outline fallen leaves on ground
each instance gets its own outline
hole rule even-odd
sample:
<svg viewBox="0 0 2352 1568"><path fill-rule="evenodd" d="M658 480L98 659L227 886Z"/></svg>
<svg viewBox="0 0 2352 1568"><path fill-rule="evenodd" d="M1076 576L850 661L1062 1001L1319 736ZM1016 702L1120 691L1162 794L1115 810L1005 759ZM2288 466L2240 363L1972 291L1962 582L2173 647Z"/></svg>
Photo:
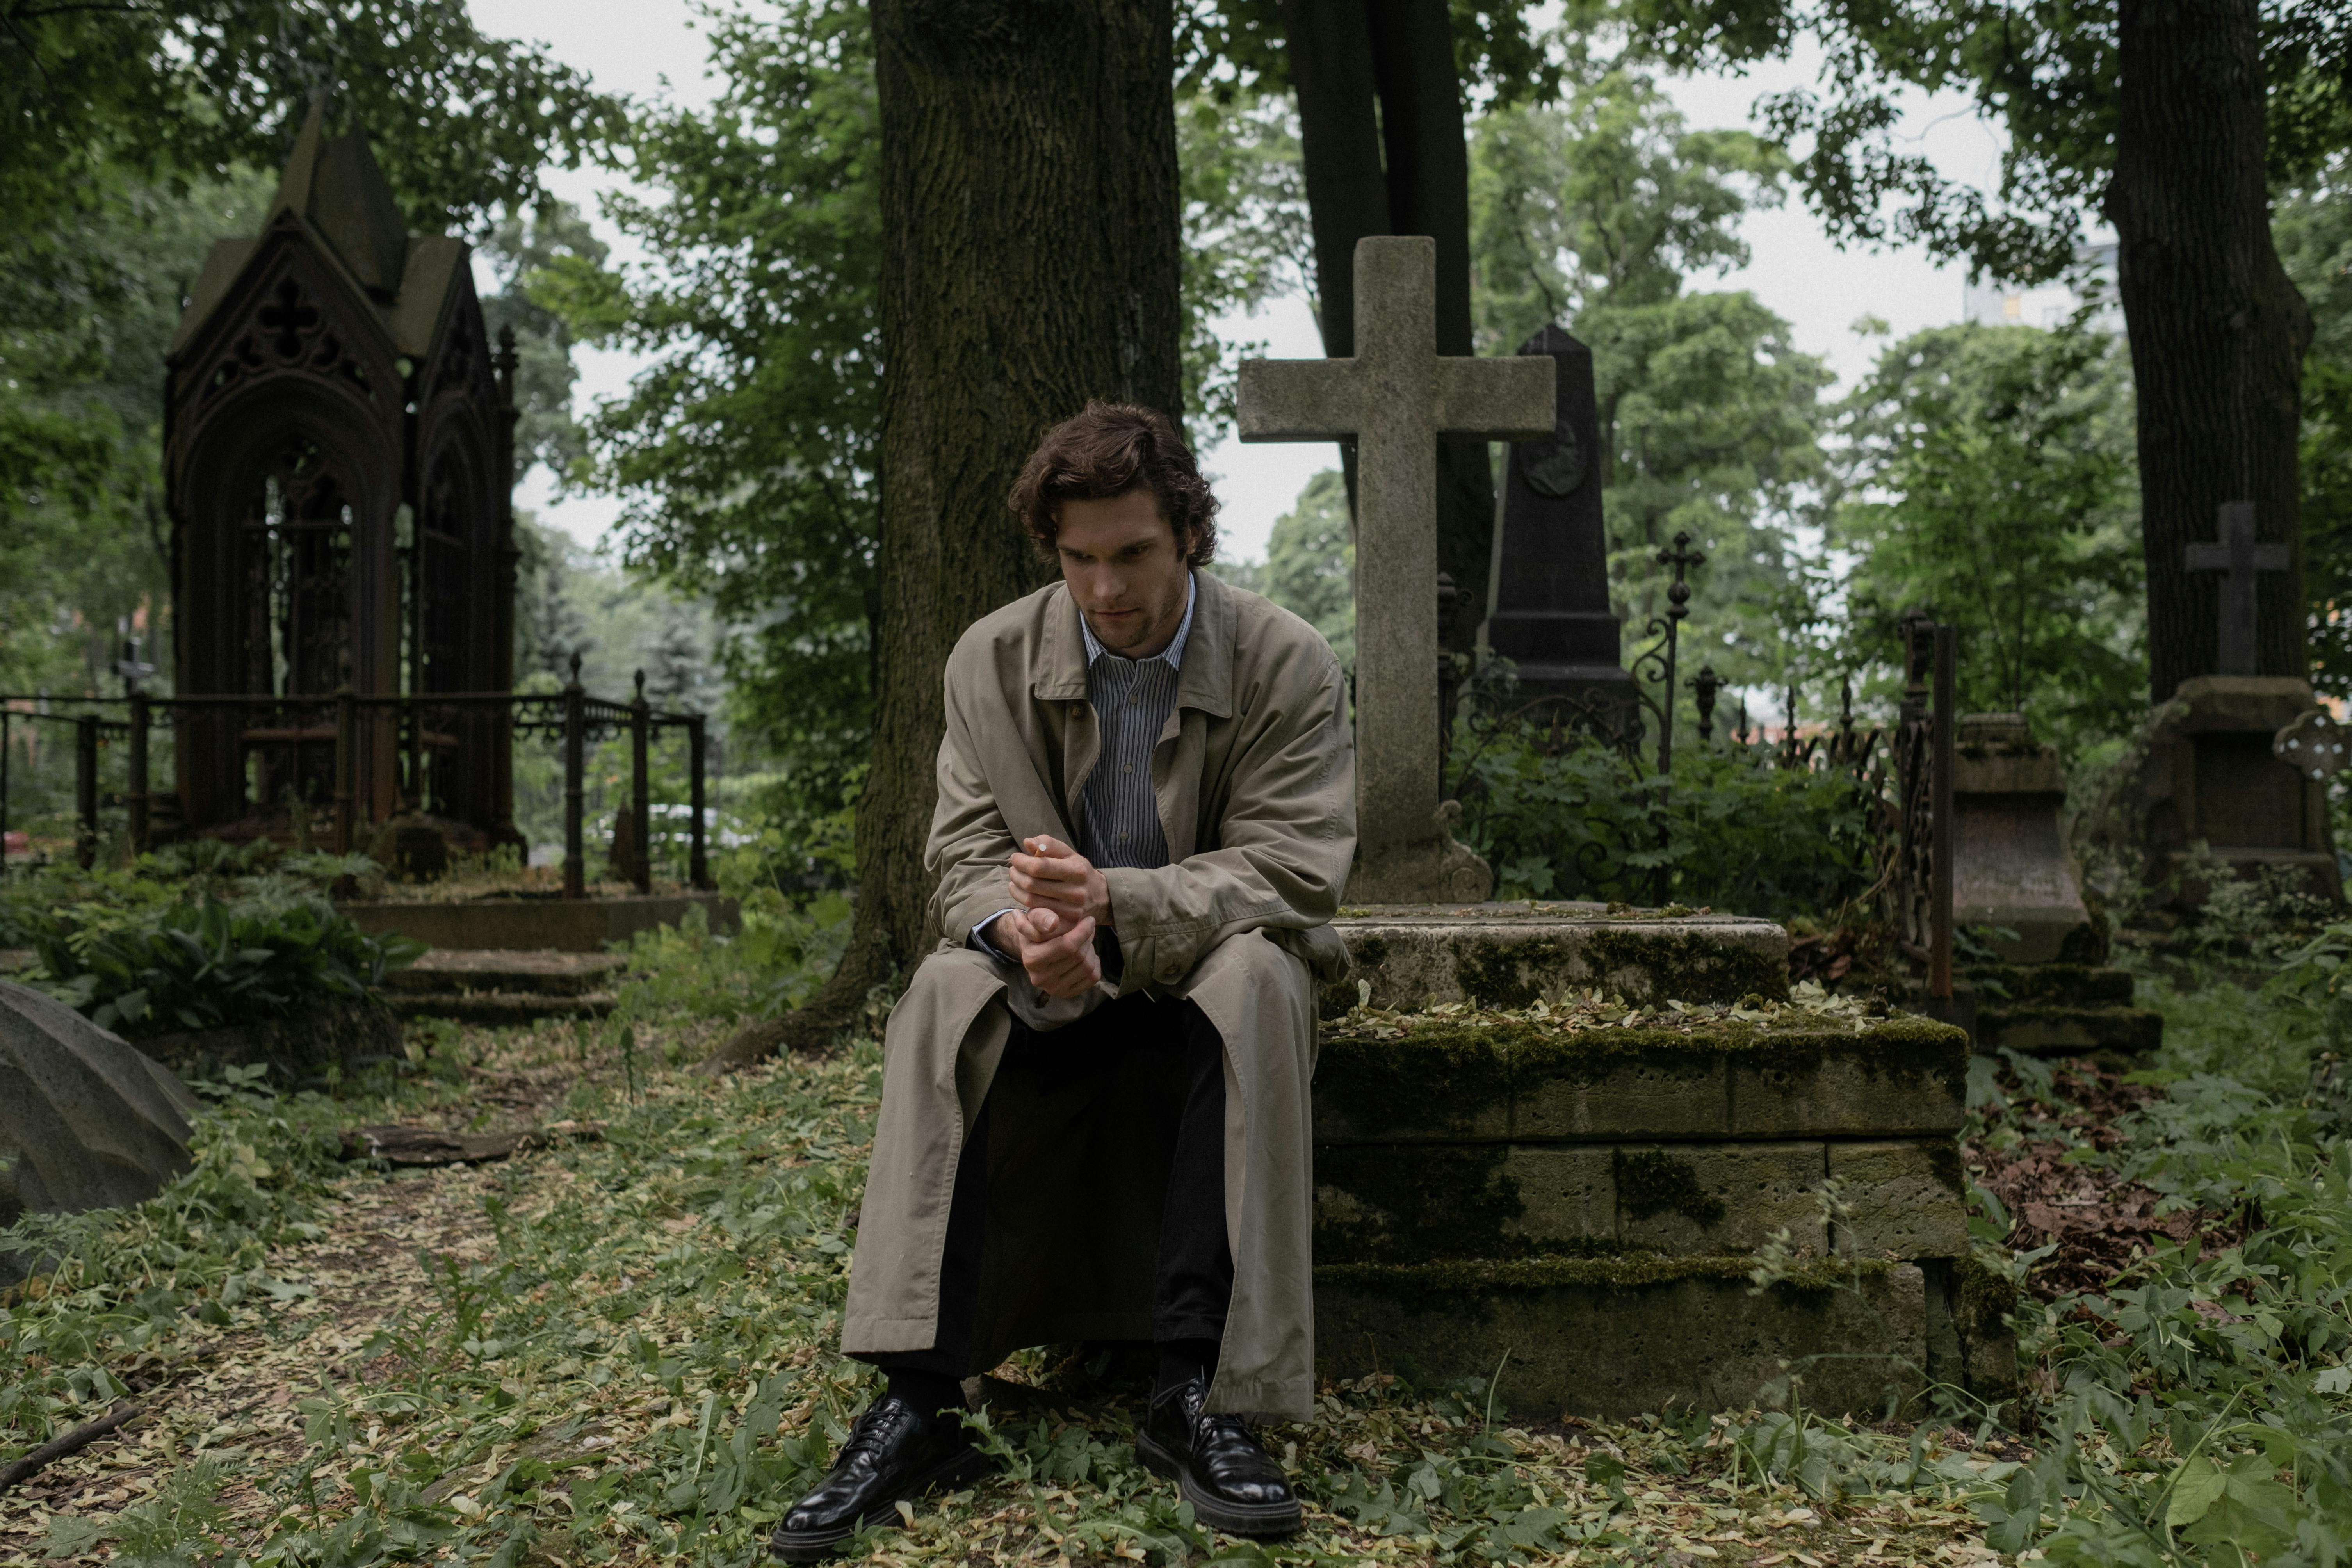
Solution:
<svg viewBox="0 0 2352 1568"><path fill-rule="evenodd" d="M334 1108L474 1136L526 1134L562 1120L603 1122L602 1140L524 1137L504 1163L409 1169L346 1165L322 1189L314 1224L247 1265L247 1286L210 1294L213 1323L184 1313L144 1337L88 1319L90 1408L128 1389L148 1407L139 1421L0 1497L0 1557L25 1561L46 1550L95 1562L129 1544L256 1568L354 1568L388 1560L624 1563L756 1562L782 1510L821 1474L873 1380L836 1354L837 1318L880 1080L871 1044L826 1062L779 1062L714 1083L664 1065L698 1060L715 1030L639 1026L627 1073L605 1032L565 1026L463 1034L445 1054L466 1072L410 1082L380 1105ZM860 1542L858 1561L979 1564L1477 1563L1971 1563L1991 1560L1962 1498L2014 1468L2013 1458L1956 1435L1815 1423L1805 1440L1834 1460L1811 1489L1759 1475L1749 1417L1701 1415L1609 1426L1485 1410L1475 1389L1413 1392L1391 1376L1323 1389L1316 1423L1265 1432L1308 1502L1303 1534L1263 1549L1210 1534L1134 1458L1131 1426L1145 1392L1069 1354L1035 1352L1002 1367L982 1428L999 1473ZM251 1143L243 1170L273 1171L262 1110L230 1113L223 1133ZM49 1381L76 1348L56 1335L40 1342ZM1918 1485L1865 1485L1909 1464ZM519 1089L490 1102L482 1081Z"/></svg>

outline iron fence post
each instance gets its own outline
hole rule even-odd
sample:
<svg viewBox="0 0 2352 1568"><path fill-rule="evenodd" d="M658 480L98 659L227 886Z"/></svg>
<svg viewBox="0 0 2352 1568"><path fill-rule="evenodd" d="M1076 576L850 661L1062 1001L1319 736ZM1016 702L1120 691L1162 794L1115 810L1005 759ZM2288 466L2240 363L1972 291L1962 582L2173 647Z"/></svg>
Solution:
<svg viewBox="0 0 2352 1568"><path fill-rule="evenodd" d="M705 820L706 802L706 720L698 714L688 719L689 759L689 785L691 819L689 843L689 882L696 890L705 890L709 887Z"/></svg>
<svg viewBox="0 0 2352 1568"><path fill-rule="evenodd" d="M651 859L649 792L649 709L645 693L645 671L639 668L635 674L635 694L630 708L632 782L631 818L636 850L635 863L631 868L639 894L651 893Z"/></svg>
<svg viewBox="0 0 2352 1568"><path fill-rule="evenodd" d="M98 786L99 717L88 713L76 719L76 747L77 864L85 870L93 867L96 860L98 838Z"/></svg>
<svg viewBox="0 0 2352 1568"><path fill-rule="evenodd" d="M1930 995L1947 1001L1951 998L1954 899L1953 833L1953 787L1956 627L1939 624L1934 627L1934 678L1932 746Z"/></svg>
<svg viewBox="0 0 2352 1568"><path fill-rule="evenodd" d="M564 704L563 759L564 777L563 795L565 852L563 882L565 897L575 899L584 897L584 850L582 816L584 765L584 692L580 682L581 656L575 651L570 658L570 681L563 689Z"/></svg>
<svg viewBox="0 0 2352 1568"><path fill-rule="evenodd" d="M134 688L129 695L128 777L126 801L127 834L133 857L146 853L150 828L149 800L148 697Z"/></svg>
<svg viewBox="0 0 2352 1568"><path fill-rule="evenodd" d="M333 842L337 855L351 854L353 834L353 794L355 723L356 716L355 692L348 680L339 685L335 694L334 783Z"/></svg>

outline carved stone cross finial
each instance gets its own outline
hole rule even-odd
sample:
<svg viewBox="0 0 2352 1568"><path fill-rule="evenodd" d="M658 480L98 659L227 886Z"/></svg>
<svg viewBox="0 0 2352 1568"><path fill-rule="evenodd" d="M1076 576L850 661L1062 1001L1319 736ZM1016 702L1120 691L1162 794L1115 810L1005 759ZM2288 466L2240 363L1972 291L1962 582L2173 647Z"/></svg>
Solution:
<svg viewBox="0 0 2352 1568"><path fill-rule="evenodd" d="M2191 571L2221 572L2219 646L2217 673L2227 675L2256 674L2256 599L2258 574L2286 571L2291 563L2286 545L2254 542L2254 504L2249 501L2225 503L2220 510L2219 542L2192 542L2186 547L2186 566Z"/></svg>
<svg viewBox="0 0 2352 1568"><path fill-rule="evenodd" d="M1524 440L1550 436L1554 426L1556 367L1544 356L1485 359L1435 353L1435 241L1421 237L1367 237L1355 251L1355 357L1343 359L1243 362L1238 388L1239 433L1243 441L1358 441L1356 734L1360 859L1348 892L1351 903L1407 903L1483 900L1492 890L1492 871L1452 838L1439 802L1436 458L1440 436Z"/></svg>

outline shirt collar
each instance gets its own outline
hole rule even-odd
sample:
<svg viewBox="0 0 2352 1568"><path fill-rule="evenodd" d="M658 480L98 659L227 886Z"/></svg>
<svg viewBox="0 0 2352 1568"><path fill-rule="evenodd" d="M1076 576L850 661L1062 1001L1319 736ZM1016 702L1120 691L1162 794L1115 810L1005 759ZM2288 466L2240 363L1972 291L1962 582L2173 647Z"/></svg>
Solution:
<svg viewBox="0 0 2352 1568"><path fill-rule="evenodd" d="M1197 605L1197 584L1188 570L1187 580L1187 603L1184 615L1170 645L1153 658L1164 659L1172 668L1181 669L1183 654ZM1092 631L1081 611L1079 617L1089 668L1107 652Z"/></svg>

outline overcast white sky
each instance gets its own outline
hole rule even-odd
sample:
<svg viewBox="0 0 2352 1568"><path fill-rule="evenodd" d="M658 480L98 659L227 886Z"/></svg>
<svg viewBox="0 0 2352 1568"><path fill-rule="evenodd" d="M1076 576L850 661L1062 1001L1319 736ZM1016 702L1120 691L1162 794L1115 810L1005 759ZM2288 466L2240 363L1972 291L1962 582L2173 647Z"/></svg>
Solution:
<svg viewBox="0 0 2352 1568"><path fill-rule="evenodd" d="M1792 324L1796 343L1849 379L1865 366L1874 350L1850 329L1863 316L1883 317L1897 333L1959 319L1965 278L1960 268L1933 267L1919 251L1840 251L1800 202L1752 215L1744 221L1753 264L1724 279L1696 279L1694 287L1747 289ZM704 103L714 94L695 9L684 0L471 0L476 22L492 34L537 41L610 90ZM1243 446L1229 442L1202 455L1218 482L1225 552L1236 558L1261 557L1273 524L1316 471L1336 463L1336 449L1320 446ZM1990 186L2001 142L1957 99L1922 101L1903 127L1948 175ZM1743 79L1677 79L1664 83L1695 128L1745 126L1754 100L1765 92L1811 81L1811 64L1802 62ZM619 509L614 498L584 497L550 505L546 475L536 468L520 488L517 500L587 544L600 541ZM1255 319L1230 323L1234 337L1265 341L1276 357L1319 357L1321 347L1304 301L1289 299ZM620 394L638 364L631 356L589 351L580 355L583 400ZM597 194L615 182L604 172L556 172L555 192L595 215ZM630 252L601 220L598 226L624 258Z"/></svg>

